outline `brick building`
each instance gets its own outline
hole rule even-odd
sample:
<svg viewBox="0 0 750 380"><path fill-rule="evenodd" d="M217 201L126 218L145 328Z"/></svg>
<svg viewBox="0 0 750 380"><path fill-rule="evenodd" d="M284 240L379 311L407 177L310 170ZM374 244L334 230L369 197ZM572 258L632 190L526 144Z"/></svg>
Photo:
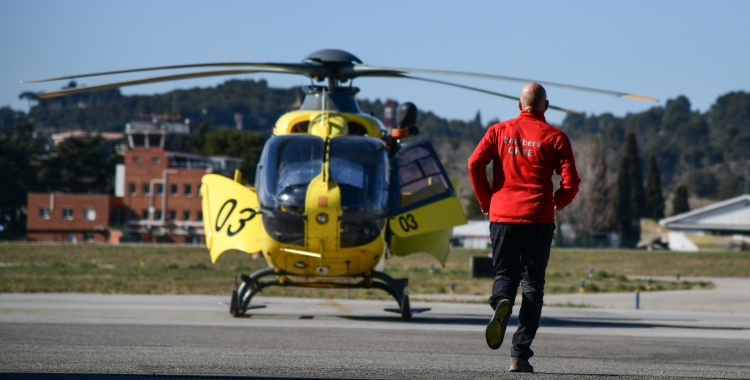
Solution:
<svg viewBox="0 0 750 380"><path fill-rule="evenodd" d="M217 173L231 176L242 160L232 157L205 156L187 153L187 143L190 136L188 126L181 123L160 122L155 120L151 122L133 121L127 124L125 132L128 139L128 149L124 150L124 164L117 166L115 182L115 195L89 194L29 194L27 207L28 211L27 231L29 239L37 241L101 242L118 243L122 241L137 242L196 244L204 242L204 235L199 190L202 176L208 173Z"/></svg>
<svg viewBox="0 0 750 380"><path fill-rule="evenodd" d="M118 243L120 238L123 234L120 230L110 228L110 223L112 218L122 214L123 206L121 201L111 195L94 194L90 195L51 193L30 193L28 197L27 220L27 238L34 241L47 241L75 243L79 242Z"/></svg>

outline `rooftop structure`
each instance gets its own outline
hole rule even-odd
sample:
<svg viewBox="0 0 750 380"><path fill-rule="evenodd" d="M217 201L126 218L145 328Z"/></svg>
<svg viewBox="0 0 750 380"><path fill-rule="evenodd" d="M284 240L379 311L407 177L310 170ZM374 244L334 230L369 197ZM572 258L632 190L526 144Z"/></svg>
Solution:
<svg viewBox="0 0 750 380"><path fill-rule="evenodd" d="M154 119L150 121L136 120L126 123L125 130L130 148L157 148L175 151L187 151L190 137L190 130L189 126L183 123L175 122L162 121L158 119Z"/></svg>
<svg viewBox="0 0 750 380"><path fill-rule="evenodd" d="M724 234L737 233L750 235L750 195L746 194L684 213L660 220L659 224L676 232Z"/></svg>
<svg viewBox="0 0 750 380"><path fill-rule="evenodd" d="M56 146L64 140L69 138L82 139L86 139L97 136L101 136L104 140L114 141L122 139L125 135L123 133L115 132L101 132L82 130L73 130L64 132L52 134L51 138L52 138L54 145Z"/></svg>

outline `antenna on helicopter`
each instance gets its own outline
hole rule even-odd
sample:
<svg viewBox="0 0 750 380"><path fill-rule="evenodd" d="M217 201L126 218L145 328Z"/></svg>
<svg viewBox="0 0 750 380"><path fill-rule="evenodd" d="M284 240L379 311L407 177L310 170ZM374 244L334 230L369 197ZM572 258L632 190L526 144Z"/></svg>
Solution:
<svg viewBox="0 0 750 380"><path fill-rule="evenodd" d="M323 127L324 125L324 120L326 108L326 87L322 89L321 101L322 107L320 121L320 126Z"/></svg>

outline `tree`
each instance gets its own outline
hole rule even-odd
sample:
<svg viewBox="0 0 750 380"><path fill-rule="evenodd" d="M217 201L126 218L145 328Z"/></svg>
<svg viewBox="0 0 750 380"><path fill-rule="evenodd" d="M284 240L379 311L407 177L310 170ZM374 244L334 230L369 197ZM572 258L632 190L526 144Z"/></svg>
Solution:
<svg viewBox="0 0 750 380"><path fill-rule="evenodd" d="M714 169L699 169L690 171L684 178L684 184L694 196L702 198L711 198L716 197L718 185L718 179Z"/></svg>
<svg viewBox="0 0 750 380"><path fill-rule="evenodd" d="M257 133L246 131L239 131L227 128L223 128L205 136L205 144L202 148L201 153L208 155L223 155L243 158L240 166L240 170L243 176L243 181L247 184L251 184L255 182L256 167L265 142L265 138Z"/></svg>
<svg viewBox="0 0 750 380"><path fill-rule="evenodd" d="M611 198L607 175L605 150L600 138L594 135L582 138L573 144L576 165L581 182L578 194L573 202L563 210L559 212L557 217L562 223L566 223L572 228L577 240L594 243L591 239L610 229L612 214Z"/></svg>
<svg viewBox="0 0 750 380"><path fill-rule="evenodd" d="M37 102L39 101L39 97L37 93L30 91L26 91L19 94L19 99L26 99L29 106L30 109L31 107L31 103L32 101Z"/></svg>
<svg viewBox="0 0 750 380"><path fill-rule="evenodd" d="M739 176L727 171L718 172L718 184L716 193L719 200L725 200L742 194L744 189L745 181L744 176Z"/></svg>
<svg viewBox="0 0 750 380"><path fill-rule="evenodd" d="M9 130L11 134L14 127L26 123L27 118L25 113L11 109L11 108L6 106L4 107L0 107L0 131L5 130Z"/></svg>
<svg viewBox="0 0 750 380"><path fill-rule="evenodd" d="M688 201L688 191L686 185L681 185L677 187L673 201L673 215L676 215L690 211L690 207Z"/></svg>
<svg viewBox="0 0 750 380"><path fill-rule="evenodd" d="M201 152L206 143L206 137L210 131L210 123L205 121L198 126L197 131L193 135L189 142L189 147L197 152Z"/></svg>
<svg viewBox="0 0 750 380"><path fill-rule="evenodd" d="M42 141L33 136L33 124L20 124L11 129L0 130L0 184L0 225L4 228L0 229L0 240L17 239L24 238L26 231L26 211L27 195L29 191L37 190L39 185L37 179L35 163L35 156L42 151Z"/></svg>
<svg viewBox="0 0 750 380"><path fill-rule="evenodd" d="M655 156L651 155L649 159L647 171L646 197L647 209L647 214L645 215L656 220L664 219L664 209L665 207L661 184L661 180Z"/></svg>
<svg viewBox="0 0 750 380"><path fill-rule="evenodd" d="M473 121L473 123L477 125L482 126L482 120L480 111L478 110Z"/></svg>
<svg viewBox="0 0 750 380"><path fill-rule="evenodd" d="M713 138L719 141L716 147L722 147L719 151L726 161L735 161L744 162L744 166L750 158L750 153L747 148L750 144L750 92L738 91L736 92L730 92L717 98L710 110L707 114L710 125L709 126Z"/></svg>
<svg viewBox="0 0 750 380"><path fill-rule="evenodd" d="M640 224L633 221L633 205L631 191L632 187L630 183L630 162L625 156L621 161L617 179L614 197L614 208L615 222L620 240L620 247L635 247L640 238Z"/></svg>
<svg viewBox="0 0 750 380"><path fill-rule="evenodd" d="M103 138L99 135L86 139L80 139L68 138L61 142L55 149L55 153L46 158L41 164L40 175L42 182L42 187L48 191L58 191L74 193L111 193L113 189L113 180L115 162L109 146Z"/></svg>
<svg viewBox="0 0 750 380"><path fill-rule="evenodd" d="M628 173L631 190L632 204L633 202L632 213L632 219L636 221L642 217L647 216L646 205L646 198L643 183L643 179L641 166L635 134L630 132L626 135L625 152L625 157L628 161L629 172Z"/></svg>

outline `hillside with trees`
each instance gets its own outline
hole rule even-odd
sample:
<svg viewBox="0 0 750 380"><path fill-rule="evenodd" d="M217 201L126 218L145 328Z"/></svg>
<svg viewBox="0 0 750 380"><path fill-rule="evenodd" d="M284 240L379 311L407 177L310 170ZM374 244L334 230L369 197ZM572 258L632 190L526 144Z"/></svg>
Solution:
<svg viewBox="0 0 750 380"><path fill-rule="evenodd" d="M604 189L585 187L586 178L596 178L595 183L602 184L611 192L611 206L607 213L609 222L600 224L598 233L592 234L580 225L582 220L596 218L590 213L561 213L560 218L572 226L577 239L586 239L606 231L616 231L623 246L634 247L640 238L640 218L650 218L656 220L690 210L689 198L717 201L740 195L744 191L746 171L750 162L750 99L749 93L731 92L718 98L715 104L705 113L691 110L689 99L683 96L667 101L664 107L658 106L644 112L617 117L610 114L584 116L572 115L566 117L561 128L571 137L584 184L578 198L584 204L592 202ZM606 176L588 177L587 158L591 149L602 149L604 154L599 154L602 166L607 165ZM600 201L599 209L605 207L605 201ZM647 167L645 178L642 170Z"/></svg>
<svg viewBox="0 0 750 380"><path fill-rule="evenodd" d="M684 96L668 100L664 106L658 106L646 111L618 117L608 114L583 116L571 115L566 117L561 127L574 142L584 136L597 135L601 138L606 150L608 167L612 172L618 167L620 159L625 153L623 147L627 133L633 133L640 150L639 158L641 167L645 167L649 157L654 156L666 190L672 192L681 184L685 185L691 194L701 198L724 199L741 194L744 186L744 171L750 160L750 93L739 91L720 96L708 111L703 113L691 109L690 101Z"/></svg>

